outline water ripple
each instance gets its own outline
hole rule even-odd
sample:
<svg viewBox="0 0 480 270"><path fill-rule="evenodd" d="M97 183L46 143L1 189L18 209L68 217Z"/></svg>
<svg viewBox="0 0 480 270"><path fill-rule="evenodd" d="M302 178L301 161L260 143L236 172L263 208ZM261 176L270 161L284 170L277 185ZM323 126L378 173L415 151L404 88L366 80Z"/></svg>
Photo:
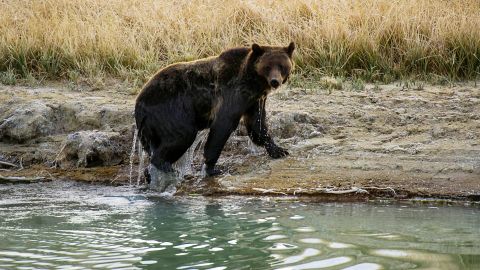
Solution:
<svg viewBox="0 0 480 270"><path fill-rule="evenodd" d="M332 258L327 259L314 261L306 263L282 268L278 268L277 270L299 270L314 269L318 269L331 267L340 265L345 264L353 260L352 259L352 258L344 256L340 257Z"/></svg>
<svg viewBox="0 0 480 270"><path fill-rule="evenodd" d="M212 199L208 198L163 198L132 189L96 186L65 182L23 185L12 187L0 186L0 269L90 269L94 268L163 269L317 269L328 268L353 270L400 269L428 268L433 269L453 269L466 268L477 269L480 262L480 244L473 239L480 239L480 210L473 208L446 208L410 207L357 204L306 204L295 202L284 202L269 198L264 200L239 198Z"/></svg>

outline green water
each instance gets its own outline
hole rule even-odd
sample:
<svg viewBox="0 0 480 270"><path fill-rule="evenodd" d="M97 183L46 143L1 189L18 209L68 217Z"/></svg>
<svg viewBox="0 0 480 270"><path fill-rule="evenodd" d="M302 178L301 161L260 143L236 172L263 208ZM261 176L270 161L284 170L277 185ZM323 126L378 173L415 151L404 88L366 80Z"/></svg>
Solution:
<svg viewBox="0 0 480 270"><path fill-rule="evenodd" d="M480 209L473 207L445 206L440 207L406 204L306 203L269 198L263 199L233 197L213 199L199 197L177 198L165 198L124 187L109 187L66 182L54 182L43 184L0 186L0 269L177 269L467 269L480 269Z"/></svg>

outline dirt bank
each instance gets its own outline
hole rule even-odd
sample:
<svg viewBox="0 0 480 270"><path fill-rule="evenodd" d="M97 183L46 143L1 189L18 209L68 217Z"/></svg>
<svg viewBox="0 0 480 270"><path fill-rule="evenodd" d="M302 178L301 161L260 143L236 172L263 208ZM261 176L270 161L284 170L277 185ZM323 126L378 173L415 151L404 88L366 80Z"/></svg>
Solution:
<svg viewBox="0 0 480 270"><path fill-rule="evenodd" d="M272 131L280 144L290 149L291 157L279 160L270 160L262 150L252 146L240 128L231 139L219 162L226 174L218 178L200 180L199 174L188 176L179 189L184 193L227 194L281 194L318 196L331 200L372 198L376 196L400 198L426 197L480 200L480 88L471 83L464 83L454 86L425 86L410 88L402 84L382 85L368 85L361 91L343 90L284 88L270 98L268 108ZM61 86L39 88L0 86L0 160L24 165L22 169L3 166L0 175L17 176L46 176L50 178L127 183L129 178L129 157L133 133L133 106L135 97L120 90L102 91L74 91ZM195 155L194 170L200 171L201 155Z"/></svg>

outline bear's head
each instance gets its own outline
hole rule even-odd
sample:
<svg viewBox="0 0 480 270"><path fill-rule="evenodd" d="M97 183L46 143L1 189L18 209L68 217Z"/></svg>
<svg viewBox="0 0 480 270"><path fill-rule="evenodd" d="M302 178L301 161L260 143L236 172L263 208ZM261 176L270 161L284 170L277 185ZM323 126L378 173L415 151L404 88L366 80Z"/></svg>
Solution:
<svg viewBox="0 0 480 270"><path fill-rule="evenodd" d="M258 75L265 79L267 83L271 88L276 89L286 82L289 76L293 66L292 55L295 48L294 42L292 42L286 47L261 46L257 44L252 44L252 53L257 60L255 62L255 70Z"/></svg>

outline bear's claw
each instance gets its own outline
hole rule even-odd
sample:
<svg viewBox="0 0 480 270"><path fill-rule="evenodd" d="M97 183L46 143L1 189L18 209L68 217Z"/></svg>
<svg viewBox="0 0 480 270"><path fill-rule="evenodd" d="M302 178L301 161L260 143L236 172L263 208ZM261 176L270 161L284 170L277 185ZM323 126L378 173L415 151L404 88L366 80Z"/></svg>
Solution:
<svg viewBox="0 0 480 270"><path fill-rule="evenodd" d="M206 171L207 176L215 176L223 174L223 171L219 169L211 168L207 168Z"/></svg>
<svg viewBox="0 0 480 270"><path fill-rule="evenodd" d="M148 168L147 166L144 170L144 175L146 183L149 184L151 183L151 176Z"/></svg>
<svg viewBox="0 0 480 270"><path fill-rule="evenodd" d="M284 157L289 155L289 152L285 149L278 146L277 146L267 149L267 154L268 152L269 156L275 159Z"/></svg>

